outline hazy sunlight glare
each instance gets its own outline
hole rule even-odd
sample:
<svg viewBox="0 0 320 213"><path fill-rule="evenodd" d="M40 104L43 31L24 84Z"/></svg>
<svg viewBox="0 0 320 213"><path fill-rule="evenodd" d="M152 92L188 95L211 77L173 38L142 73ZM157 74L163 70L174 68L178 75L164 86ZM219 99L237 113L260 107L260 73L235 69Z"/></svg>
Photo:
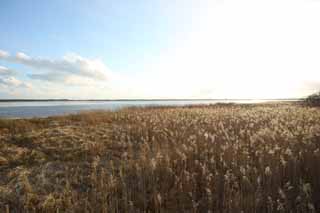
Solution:
<svg viewBox="0 0 320 213"><path fill-rule="evenodd" d="M305 1L248 1L226 1L222 4L208 4L208 8L202 8L200 15L194 18L192 28L187 36L178 41L166 54L161 56L156 63L150 65L151 75L144 81L153 82L152 78L165 82L166 88L171 91L178 91L174 88L184 88L183 91L179 91L181 96L191 94L197 97L212 98L288 98L304 96L315 90L313 82L320 82L320 65L318 61L320 54L320 30L317 26L320 19L319 2ZM168 91L162 89L162 84L158 86L159 93ZM201 94L202 89L205 93Z"/></svg>

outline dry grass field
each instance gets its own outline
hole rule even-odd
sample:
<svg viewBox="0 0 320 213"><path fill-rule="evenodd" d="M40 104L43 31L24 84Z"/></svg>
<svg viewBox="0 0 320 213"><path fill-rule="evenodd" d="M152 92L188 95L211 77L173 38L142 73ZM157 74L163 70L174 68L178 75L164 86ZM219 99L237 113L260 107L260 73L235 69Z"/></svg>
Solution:
<svg viewBox="0 0 320 213"><path fill-rule="evenodd" d="M41 119L0 120L0 212L194 212L320 212L320 109L289 104L225 105L221 104L212 106L132 108L111 112L92 112Z"/></svg>

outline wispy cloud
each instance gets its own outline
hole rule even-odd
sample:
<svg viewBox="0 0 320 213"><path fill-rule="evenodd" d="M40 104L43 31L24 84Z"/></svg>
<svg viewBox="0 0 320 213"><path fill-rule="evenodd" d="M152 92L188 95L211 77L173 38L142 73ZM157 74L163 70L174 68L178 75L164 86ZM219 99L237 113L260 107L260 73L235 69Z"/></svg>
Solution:
<svg viewBox="0 0 320 213"><path fill-rule="evenodd" d="M97 81L104 81L109 79L111 74L110 70L107 67L101 60L97 59L90 59L82 57L76 54L66 54L63 58L59 59L50 59L37 57L33 57L29 56L25 53L19 52L14 55L10 55L7 51L0 50L0 59L8 61L14 63L21 64L27 66L38 72L29 75L30 78L39 80L43 80L53 82L60 82L67 83L71 81L70 79L78 79L79 83Z"/></svg>
<svg viewBox="0 0 320 213"><path fill-rule="evenodd" d="M1 87L5 87L10 89L21 88L30 88L32 87L30 83L27 83L17 79L14 75L17 73L13 70L3 66L0 66L0 85Z"/></svg>
<svg viewBox="0 0 320 213"><path fill-rule="evenodd" d="M19 87L26 88L30 88L32 87L31 84L23 82L19 80L14 77L9 77L7 78L0 78L0 85L2 85L12 88L12 87L16 88Z"/></svg>
<svg viewBox="0 0 320 213"><path fill-rule="evenodd" d="M15 74L17 73L13 70L3 66L0 66L0 76L11 76Z"/></svg>
<svg viewBox="0 0 320 213"><path fill-rule="evenodd" d="M28 70L28 72L23 72L23 70L14 70L0 65L0 87L3 93L9 97L14 96L20 97L45 98L94 98L119 97L117 96L112 96L118 94L122 91L122 84L119 76L109 70L107 66L99 59L93 59L85 58L76 54L67 54L59 59L55 59L39 57L33 57L21 52L15 54L11 54L3 50L0 50L0 60L13 64L17 64L25 66ZM25 89L30 89L27 94ZM23 67L18 69L24 69Z"/></svg>

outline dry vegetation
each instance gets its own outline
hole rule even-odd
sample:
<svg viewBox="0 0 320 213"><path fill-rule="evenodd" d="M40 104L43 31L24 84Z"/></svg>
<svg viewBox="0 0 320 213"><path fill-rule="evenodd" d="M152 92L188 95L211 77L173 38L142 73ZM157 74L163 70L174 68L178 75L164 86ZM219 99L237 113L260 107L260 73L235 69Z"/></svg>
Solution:
<svg viewBox="0 0 320 213"><path fill-rule="evenodd" d="M320 212L320 109L289 105L267 104L269 105L225 105L189 107L134 108L111 112L96 112L43 119L15 120L0 120L0 212Z"/></svg>

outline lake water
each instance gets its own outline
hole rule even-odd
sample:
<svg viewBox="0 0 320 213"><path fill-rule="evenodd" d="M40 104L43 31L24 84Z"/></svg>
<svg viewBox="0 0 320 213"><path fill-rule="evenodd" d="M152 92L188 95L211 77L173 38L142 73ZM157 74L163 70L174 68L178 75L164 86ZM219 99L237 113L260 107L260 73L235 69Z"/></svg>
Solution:
<svg viewBox="0 0 320 213"><path fill-rule="evenodd" d="M41 117L45 117L57 115L61 115L82 112L80 111L97 110L115 110L120 109L125 107L136 106L167 106L175 105L173 106L184 105L211 104L220 103L228 103L232 102L237 103L255 103L269 101L277 101L275 100L209 100L170 100L162 101L156 100L158 101L30 101L8 102L0 102L0 118L22 118Z"/></svg>

